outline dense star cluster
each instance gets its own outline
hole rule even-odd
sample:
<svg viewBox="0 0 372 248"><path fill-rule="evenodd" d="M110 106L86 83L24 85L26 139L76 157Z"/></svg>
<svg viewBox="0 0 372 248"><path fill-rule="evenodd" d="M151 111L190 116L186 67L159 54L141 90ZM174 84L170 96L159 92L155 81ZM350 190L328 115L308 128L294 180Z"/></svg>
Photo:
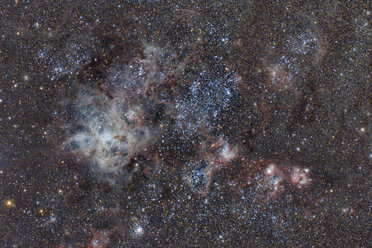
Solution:
<svg viewBox="0 0 372 248"><path fill-rule="evenodd" d="M93 248L126 247L369 247L371 234L372 86L369 69L370 61L369 41L371 12L364 1L304 3L263 1L102 1L27 1L17 0L0 3L0 193L0 247L80 247Z"/></svg>

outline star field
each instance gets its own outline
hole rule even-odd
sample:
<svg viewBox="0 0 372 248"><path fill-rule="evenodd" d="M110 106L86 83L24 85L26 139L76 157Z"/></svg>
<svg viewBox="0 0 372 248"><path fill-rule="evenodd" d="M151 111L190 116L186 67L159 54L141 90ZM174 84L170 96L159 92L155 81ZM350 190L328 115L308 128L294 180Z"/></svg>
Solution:
<svg viewBox="0 0 372 248"><path fill-rule="evenodd" d="M371 241L372 85L370 77L370 11L366 1L342 2L252 1L38 1L8 0L0 4L0 247L84 247L88 248L123 247L371 247Z"/></svg>

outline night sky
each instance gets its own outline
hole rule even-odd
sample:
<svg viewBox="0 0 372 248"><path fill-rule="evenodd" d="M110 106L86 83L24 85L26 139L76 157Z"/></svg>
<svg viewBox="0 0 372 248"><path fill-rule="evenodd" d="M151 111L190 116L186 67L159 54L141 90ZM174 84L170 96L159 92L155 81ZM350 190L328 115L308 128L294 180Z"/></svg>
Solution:
<svg viewBox="0 0 372 248"><path fill-rule="evenodd" d="M119 247L371 247L372 213L372 153L371 14L367 1L182 1L14 0L1 0L0 5L0 247L102 248Z"/></svg>

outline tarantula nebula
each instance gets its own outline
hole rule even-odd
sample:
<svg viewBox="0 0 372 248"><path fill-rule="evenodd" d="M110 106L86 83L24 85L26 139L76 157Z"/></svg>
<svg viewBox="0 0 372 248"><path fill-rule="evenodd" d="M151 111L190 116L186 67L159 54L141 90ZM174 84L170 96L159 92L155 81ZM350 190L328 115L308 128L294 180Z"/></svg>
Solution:
<svg viewBox="0 0 372 248"><path fill-rule="evenodd" d="M281 169L273 163L259 161L247 163L245 156L248 151L247 137L262 124L259 117L253 118L256 108L246 100L246 89L242 89L242 78L233 71L223 67L223 73L210 73L203 65L197 55L182 57L170 49L143 43L132 56L123 56L121 60L109 66L100 79L77 82L75 86L75 97L70 106L74 114L68 125L69 136L63 146L76 156L88 162L95 171L104 175L113 175L117 178L123 178L129 182L133 174L141 168L150 167L146 169L147 173L154 167L174 168L179 172L181 180L194 192L203 196L207 195L213 181L213 176L222 170L234 168L240 172L238 177L233 180L231 191L247 186L252 181L256 181L256 188L261 198L272 199L284 190L283 181L301 188L307 185L311 180L307 178L307 171L296 167L291 169L285 168ZM266 167L265 172L257 167ZM143 158L142 163L138 162L139 157Z"/></svg>

